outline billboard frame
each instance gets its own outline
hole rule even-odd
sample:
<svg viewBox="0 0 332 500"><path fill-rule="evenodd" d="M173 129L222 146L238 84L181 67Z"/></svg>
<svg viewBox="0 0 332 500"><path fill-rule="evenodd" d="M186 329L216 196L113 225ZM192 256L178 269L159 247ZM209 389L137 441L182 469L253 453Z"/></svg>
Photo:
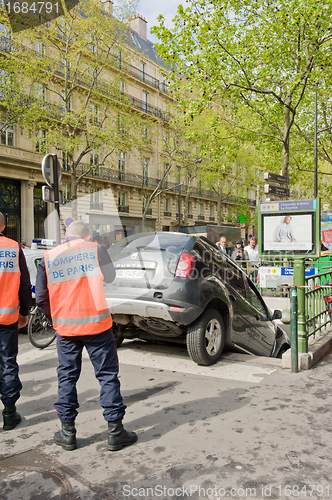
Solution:
<svg viewBox="0 0 332 500"><path fill-rule="evenodd" d="M258 215L259 253L260 257L272 257L275 259L282 259L286 257L291 257L295 259L316 258L320 258L320 227L321 223L320 216L320 198L309 200L294 200L265 202L261 202L258 207ZM268 222L281 225L282 218L290 217L302 224L301 231L305 239L299 243L295 238L290 241L282 242L271 239L271 229L268 224Z"/></svg>

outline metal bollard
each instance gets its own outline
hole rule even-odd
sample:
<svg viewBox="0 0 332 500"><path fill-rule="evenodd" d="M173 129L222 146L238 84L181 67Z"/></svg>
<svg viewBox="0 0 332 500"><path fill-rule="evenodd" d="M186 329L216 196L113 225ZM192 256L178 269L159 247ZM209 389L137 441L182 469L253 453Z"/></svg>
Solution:
<svg viewBox="0 0 332 500"><path fill-rule="evenodd" d="M291 373L298 373L298 346L297 323L297 287L291 287L290 292L290 325L291 347Z"/></svg>

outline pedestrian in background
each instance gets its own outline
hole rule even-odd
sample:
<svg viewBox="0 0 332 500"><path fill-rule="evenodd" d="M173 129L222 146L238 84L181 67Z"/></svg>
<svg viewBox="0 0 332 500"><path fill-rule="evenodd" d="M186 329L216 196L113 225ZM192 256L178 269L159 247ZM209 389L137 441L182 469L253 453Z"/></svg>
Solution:
<svg viewBox="0 0 332 500"><path fill-rule="evenodd" d="M236 247L233 251L231 257L234 261L245 261L245 254L243 245L243 241L240 239L236 241ZM238 264L242 266L246 264L239 263Z"/></svg>
<svg viewBox="0 0 332 500"><path fill-rule="evenodd" d="M19 376L19 367L17 362L18 346L18 329L27 325L29 309L32 300L31 283L24 253L17 242L4 236L2 233L5 227L4 215L0 211L0 392L1 400L4 406L3 413L3 430L11 430L21 421L21 417L16 410L16 403L20 396L22 386Z"/></svg>
<svg viewBox="0 0 332 500"><path fill-rule="evenodd" d="M58 402L54 405L62 425L61 430L55 433L54 439L56 444L61 445L67 452L77 448L75 421L77 414L78 402L76 386L81 370L83 348L85 347L95 370L95 374L100 384L100 404L104 408L103 415L108 424L108 449L113 452L136 442L137 434L124 430L122 422L126 409L120 392L119 371L115 337L111 329L112 320L105 297L103 282L111 283L115 277L115 270L105 247L95 242L90 242L89 226L82 221L75 221L67 229L65 242L45 253L38 266L36 282L36 302L57 332L58 372Z"/></svg>
<svg viewBox="0 0 332 500"><path fill-rule="evenodd" d="M217 246L221 252L231 256L232 250L232 248L227 244L227 240L225 236L222 235L218 241L216 243Z"/></svg>
<svg viewBox="0 0 332 500"><path fill-rule="evenodd" d="M258 273L259 264L259 260L258 249L257 240L255 237L251 237L249 241L249 246L248 244L245 248L244 246L245 259L250 262L249 267L249 276L252 280L252 281L256 282Z"/></svg>

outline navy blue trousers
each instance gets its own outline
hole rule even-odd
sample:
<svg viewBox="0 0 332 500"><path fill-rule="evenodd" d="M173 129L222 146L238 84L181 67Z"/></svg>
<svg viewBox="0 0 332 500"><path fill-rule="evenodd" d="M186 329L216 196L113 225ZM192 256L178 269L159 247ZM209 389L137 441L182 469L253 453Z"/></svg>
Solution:
<svg viewBox="0 0 332 500"><path fill-rule="evenodd" d="M74 336L61 336L57 334L57 348L59 365L57 369L58 379L58 402L54 404L59 418L62 423L74 421L78 413L76 408L79 408L76 386L78 380L81 372L82 362L82 351L85 346L94 369L96 378L98 379L100 386L100 404L104 408L103 415L106 421L113 421L122 419L125 413L126 405L124 405L120 390L120 383L118 377L118 373L119 369L115 338L111 329L96 335Z"/></svg>
<svg viewBox="0 0 332 500"><path fill-rule="evenodd" d="M0 325L0 394L2 402L5 406L13 406L20 397L20 390L23 388L19 378L19 367L17 363L18 345L18 322L10 325Z"/></svg>

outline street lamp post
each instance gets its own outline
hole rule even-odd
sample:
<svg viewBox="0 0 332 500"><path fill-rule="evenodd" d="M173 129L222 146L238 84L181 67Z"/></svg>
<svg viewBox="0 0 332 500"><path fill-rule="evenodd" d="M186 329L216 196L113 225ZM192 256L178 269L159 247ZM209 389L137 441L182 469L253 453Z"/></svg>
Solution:
<svg viewBox="0 0 332 500"><path fill-rule="evenodd" d="M316 199L318 195L318 172L317 151L317 138L318 134L317 127L317 84L316 82L315 89L315 128L314 149L314 198Z"/></svg>

